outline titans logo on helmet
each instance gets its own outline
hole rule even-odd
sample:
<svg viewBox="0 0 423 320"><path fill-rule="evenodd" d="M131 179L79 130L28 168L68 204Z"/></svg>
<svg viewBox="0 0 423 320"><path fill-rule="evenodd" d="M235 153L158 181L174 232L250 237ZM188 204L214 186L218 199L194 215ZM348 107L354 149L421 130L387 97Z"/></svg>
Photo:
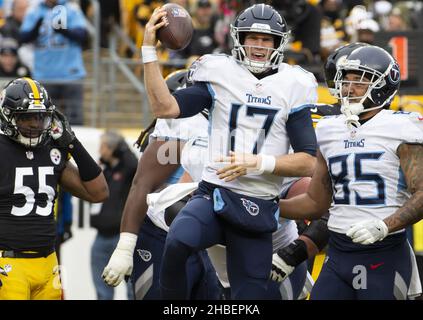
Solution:
<svg viewBox="0 0 423 320"><path fill-rule="evenodd" d="M394 84L398 83L400 80L400 73L399 66L396 64L394 64L391 69L389 73L389 77L388 77L390 82Z"/></svg>

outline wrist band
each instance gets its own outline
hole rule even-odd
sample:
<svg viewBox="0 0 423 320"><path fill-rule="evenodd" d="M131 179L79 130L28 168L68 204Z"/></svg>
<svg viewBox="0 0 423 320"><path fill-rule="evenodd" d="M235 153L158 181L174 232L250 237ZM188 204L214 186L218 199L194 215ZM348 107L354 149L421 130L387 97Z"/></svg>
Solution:
<svg viewBox="0 0 423 320"><path fill-rule="evenodd" d="M295 267L297 266L304 261L308 259L308 256L307 247L304 241L300 239L296 239L296 240L286 247L278 250L277 253L282 260L288 265Z"/></svg>
<svg viewBox="0 0 423 320"><path fill-rule="evenodd" d="M319 250L323 250L323 249L327 244L329 240L329 231L327 226L327 222L328 221L323 218L319 218L321 219L311 221L307 228L305 230L302 234L302 235L307 237L312 240Z"/></svg>
<svg viewBox="0 0 423 320"><path fill-rule="evenodd" d="M126 232L121 232L120 235L119 242L118 240L117 248L126 249L130 250L133 252L135 248L137 241L138 236L132 233Z"/></svg>
<svg viewBox="0 0 423 320"><path fill-rule="evenodd" d="M272 174L275 168L276 164L276 159L274 156L261 154L261 165L259 171L263 173Z"/></svg>
<svg viewBox="0 0 423 320"><path fill-rule="evenodd" d="M142 58L144 64L147 63L154 62L158 60L157 55L156 48L153 46L142 46L141 50Z"/></svg>

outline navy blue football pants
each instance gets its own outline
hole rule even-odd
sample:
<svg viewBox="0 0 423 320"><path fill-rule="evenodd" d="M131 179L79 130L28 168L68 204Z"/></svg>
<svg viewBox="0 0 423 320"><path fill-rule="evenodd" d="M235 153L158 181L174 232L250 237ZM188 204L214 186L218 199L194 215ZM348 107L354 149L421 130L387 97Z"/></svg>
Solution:
<svg viewBox="0 0 423 320"><path fill-rule="evenodd" d="M213 210L213 203L208 191L200 187L192 198L176 217L171 226L166 241L160 279L160 286L163 299L188 299L187 278L185 266L190 255L194 253L217 244L225 244L227 251L227 268L231 289L232 299L265 299L271 266L272 256L272 233L258 234L253 234L238 230L217 217Z"/></svg>
<svg viewBox="0 0 423 320"><path fill-rule="evenodd" d="M131 277L136 300L155 300L160 299L159 280L159 276L165 242L167 234L164 230L154 225L147 216L140 230L133 258L134 266ZM222 294L222 288L216 274L216 272L205 250L203 250L188 257L185 272L187 275L187 294L190 300L199 300L220 299Z"/></svg>
<svg viewBox="0 0 423 320"><path fill-rule="evenodd" d="M315 300L401 300L406 299L411 277L412 270L409 246L404 233L397 234L389 236L382 241L368 246L355 244L346 236L342 234L331 232L326 261L318 278L312 290L310 299Z"/></svg>

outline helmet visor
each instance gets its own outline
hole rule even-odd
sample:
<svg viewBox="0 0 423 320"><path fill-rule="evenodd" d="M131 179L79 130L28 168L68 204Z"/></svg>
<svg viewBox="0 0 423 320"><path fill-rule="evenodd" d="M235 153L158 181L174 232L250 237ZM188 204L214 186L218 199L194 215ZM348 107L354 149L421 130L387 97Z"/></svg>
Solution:
<svg viewBox="0 0 423 320"><path fill-rule="evenodd" d="M235 27L231 24L231 35L234 42L234 47L231 54L239 61L245 65L252 73L260 73L264 72L270 68L277 68L283 60L283 52L289 40L289 32L281 32L270 29L251 27ZM245 38L247 34L265 34L273 36L273 47L266 47L249 45L245 45Z"/></svg>
<svg viewBox="0 0 423 320"><path fill-rule="evenodd" d="M50 128L51 124L51 112L46 112L44 109L43 111L31 112L15 112L14 116L12 121L15 122L15 125L18 131L23 137L32 139L40 137L44 132Z"/></svg>
<svg viewBox="0 0 423 320"><path fill-rule="evenodd" d="M335 87L342 101L347 101L350 103L363 103L368 97L373 103L371 95L373 89L378 89L384 86L382 74L374 70L364 67L360 67L352 69L341 68L339 68L335 77Z"/></svg>

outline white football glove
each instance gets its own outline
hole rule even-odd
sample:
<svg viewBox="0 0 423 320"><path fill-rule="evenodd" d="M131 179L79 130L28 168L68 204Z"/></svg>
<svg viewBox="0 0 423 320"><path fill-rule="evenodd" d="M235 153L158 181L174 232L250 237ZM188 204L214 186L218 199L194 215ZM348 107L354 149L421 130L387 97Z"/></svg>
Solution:
<svg viewBox="0 0 423 320"><path fill-rule="evenodd" d="M120 238L116 248L113 253L108 263L103 272L102 276L105 283L111 286L118 286L125 276L131 275L133 267L133 255L137 240L137 235L131 233L125 232L120 233Z"/></svg>
<svg viewBox="0 0 423 320"><path fill-rule="evenodd" d="M283 281L294 271L295 267L289 265L276 253L274 253L272 259L272 269L270 275L270 279L274 281L281 282Z"/></svg>
<svg viewBox="0 0 423 320"><path fill-rule="evenodd" d="M383 240L388 234L388 228L384 221L379 219L375 219L371 220L367 220L356 224L351 227L346 234L346 235L352 239L354 243L358 243L366 245L369 244L373 244L374 242Z"/></svg>

